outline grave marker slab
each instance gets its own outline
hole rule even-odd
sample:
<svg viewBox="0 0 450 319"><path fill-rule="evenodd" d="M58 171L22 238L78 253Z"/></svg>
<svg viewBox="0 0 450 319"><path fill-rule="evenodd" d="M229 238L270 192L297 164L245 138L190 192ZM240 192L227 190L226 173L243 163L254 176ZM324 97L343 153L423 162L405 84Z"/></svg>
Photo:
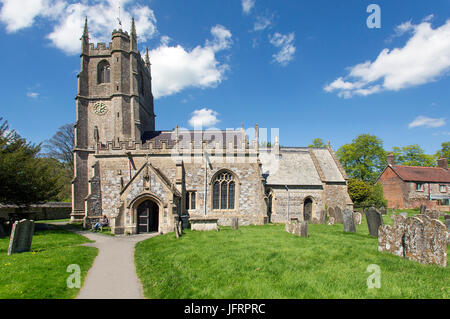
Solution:
<svg viewBox="0 0 450 319"><path fill-rule="evenodd" d="M378 231L380 226L383 225L382 215L374 208L369 208L365 213L367 222L368 224L369 233L371 236L378 237Z"/></svg>
<svg viewBox="0 0 450 319"><path fill-rule="evenodd" d="M343 216L344 230L346 232L352 232L356 233L356 228L355 223L353 217L353 211L348 209L346 209L342 212Z"/></svg>
<svg viewBox="0 0 450 319"><path fill-rule="evenodd" d="M34 232L34 221L30 220L23 219L14 223L12 228L8 250L8 255L16 253L26 252L30 250L33 236Z"/></svg>
<svg viewBox="0 0 450 319"><path fill-rule="evenodd" d="M362 222L362 214L359 212L354 212L353 214L353 218L356 225L357 223L359 226Z"/></svg>
<svg viewBox="0 0 450 319"><path fill-rule="evenodd" d="M232 229L237 230L238 228L239 222L238 218L232 218L231 223L231 225Z"/></svg>

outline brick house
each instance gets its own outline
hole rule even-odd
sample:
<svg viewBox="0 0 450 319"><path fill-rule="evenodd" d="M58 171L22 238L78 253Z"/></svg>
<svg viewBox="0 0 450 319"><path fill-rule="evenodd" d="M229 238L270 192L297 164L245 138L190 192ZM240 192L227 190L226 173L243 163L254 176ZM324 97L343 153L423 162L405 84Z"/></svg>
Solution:
<svg viewBox="0 0 450 319"><path fill-rule="evenodd" d="M388 207L400 209L417 208L423 204L430 209L436 209L440 211L450 211L450 172L448 169L448 161L446 158L438 159L438 167L420 167L412 166L394 165L394 155L388 155L387 159L388 165L377 179L378 183L382 184L384 191L384 195L388 202Z"/></svg>

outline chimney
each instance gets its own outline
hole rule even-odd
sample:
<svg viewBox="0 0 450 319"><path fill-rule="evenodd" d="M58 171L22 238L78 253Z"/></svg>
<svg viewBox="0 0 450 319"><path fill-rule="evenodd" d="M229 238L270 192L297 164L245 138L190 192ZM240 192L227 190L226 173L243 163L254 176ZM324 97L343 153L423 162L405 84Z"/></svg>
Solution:
<svg viewBox="0 0 450 319"><path fill-rule="evenodd" d="M386 157L388 165L394 165L395 157L393 153L389 153Z"/></svg>
<svg viewBox="0 0 450 319"><path fill-rule="evenodd" d="M438 159L437 163L439 165L437 166L446 170L448 170L448 159L446 158L440 158L442 159Z"/></svg>

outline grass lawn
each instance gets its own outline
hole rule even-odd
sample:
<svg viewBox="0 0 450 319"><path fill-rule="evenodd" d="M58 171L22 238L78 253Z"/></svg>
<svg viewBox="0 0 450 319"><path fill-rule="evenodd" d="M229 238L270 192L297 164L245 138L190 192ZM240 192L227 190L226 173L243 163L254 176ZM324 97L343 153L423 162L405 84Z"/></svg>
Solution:
<svg viewBox="0 0 450 319"><path fill-rule="evenodd" d="M343 224L329 225L309 225L309 238L300 238L284 231L284 225L272 225L240 227L237 231L224 226L219 232L198 232L187 230L183 237L176 239L173 233L149 239L137 244L135 254L135 262L138 276L143 284L145 298L247 298L251 299L268 298L401 298L450 298L450 269L432 265L424 265L395 256L377 251L377 238L369 237L366 221L363 217L363 225L357 225L357 233L343 233ZM370 273L365 270L373 263L381 267L381 289L368 289L366 282ZM389 216L385 216L386 223L391 223Z"/></svg>
<svg viewBox="0 0 450 319"><path fill-rule="evenodd" d="M91 242L84 237L59 228L55 230L36 231L33 237L31 250L33 251L8 256L7 251L9 243L9 238L0 238L0 299L31 299L40 298L44 299L55 298L75 298L80 289L75 288L71 289L67 288L66 282L71 273L66 272L68 264L79 264L81 271L81 283L83 284L86 275L94 260L97 255L98 249L93 247L84 247L79 244Z"/></svg>

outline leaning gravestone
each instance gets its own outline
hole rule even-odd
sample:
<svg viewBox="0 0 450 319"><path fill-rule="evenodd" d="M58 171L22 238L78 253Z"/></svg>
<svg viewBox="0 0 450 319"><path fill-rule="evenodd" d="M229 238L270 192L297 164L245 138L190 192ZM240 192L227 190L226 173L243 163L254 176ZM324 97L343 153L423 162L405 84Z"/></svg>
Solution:
<svg viewBox="0 0 450 319"><path fill-rule="evenodd" d="M238 229L239 221L238 223L238 218L232 218L231 223L231 225L232 229L236 230Z"/></svg>
<svg viewBox="0 0 450 319"><path fill-rule="evenodd" d="M20 221L16 221L13 225L8 249L8 255L16 253L25 252L30 250L33 236L34 232L34 221L24 219Z"/></svg>
<svg viewBox="0 0 450 319"><path fill-rule="evenodd" d="M353 211L348 209L345 209L342 213L343 217L344 229L345 232L352 232L356 233L356 228L353 216Z"/></svg>
<svg viewBox="0 0 450 319"><path fill-rule="evenodd" d="M365 213L368 226L369 232L371 236L378 237L378 230L381 225L383 225L382 215L374 208L369 208Z"/></svg>
<svg viewBox="0 0 450 319"><path fill-rule="evenodd" d="M341 224L343 223L343 219L342 212L340 208L341 207L336 207L335 210L335 223L341 223Z"/></svg>
<svg viewBox="0 0 450 319"><path fill-rule="evenodd" d="M404 253L403 238L405 233L406 227L406 222L407 218L403 216L399 215L393 215L393 226L387 225L382 225L379 229L378 246L378 250L384 252L389 252L400 257L404 257Z"/></svg>

